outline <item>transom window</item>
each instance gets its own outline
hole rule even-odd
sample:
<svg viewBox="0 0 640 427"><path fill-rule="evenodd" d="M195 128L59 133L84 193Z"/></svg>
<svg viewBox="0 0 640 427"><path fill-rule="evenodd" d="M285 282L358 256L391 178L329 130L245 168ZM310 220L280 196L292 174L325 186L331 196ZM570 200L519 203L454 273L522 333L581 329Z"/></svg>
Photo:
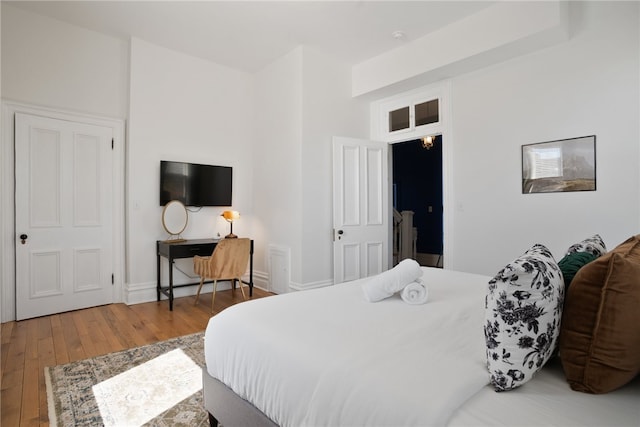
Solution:
<svg viewBox="0 0 640 427"><path fill-rule="evenodd" d="M440 122L439 105L439 99L436 98L423 102L416 103L409 106L398 108L388 112L388 132L395 132L411 130L415 129L416 127L428 125Z"/></svg>

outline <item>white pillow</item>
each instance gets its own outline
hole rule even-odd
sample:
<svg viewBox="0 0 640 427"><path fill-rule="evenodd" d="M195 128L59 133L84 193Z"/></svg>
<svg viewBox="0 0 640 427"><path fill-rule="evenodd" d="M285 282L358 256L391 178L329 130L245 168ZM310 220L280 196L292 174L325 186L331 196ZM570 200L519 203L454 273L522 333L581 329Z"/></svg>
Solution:
<svg viewBox="0 0 640 427"><path fill-rule="evenodd" d="M564 285L561 271L549 250L544 245L536 244L521 256L503 268L488 284L488 290L485 301L485 324L484 329L486 342L487 362L491 381L496 391L510 390L518 387L530 380L537 371L543 367L554 351L559 334L564 296Z"/></svg>
<svg viewBox="0 0 640 427"><path fill-rule="evenodd" d="M565 255L569 255L576 252L585 252L590 253L598 257L602 256L607 252L606 247L604 242L599 234L595 234L595 235L569 247Z"/></svg>

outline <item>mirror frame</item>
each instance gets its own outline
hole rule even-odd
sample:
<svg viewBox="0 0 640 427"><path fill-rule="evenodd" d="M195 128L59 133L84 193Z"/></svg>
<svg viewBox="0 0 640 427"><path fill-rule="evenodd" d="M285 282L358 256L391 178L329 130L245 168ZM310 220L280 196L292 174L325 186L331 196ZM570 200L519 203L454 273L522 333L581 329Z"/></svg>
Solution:
<svg viewBox="0 0 640 427"><path fill-rule="evenodd" d="M162 213L162 224L164 229L170 236L169 240L176 240L180 239L181 233L186 229L188 222L188 212L184 204L178 200L172 200L164 206ZM178 230L179 226L175 229L171 228L167 225L167 211L170 209L174 210L181 207L180 213L184 212L184 223L182 224L182 228ZM172 236L177 236L177 239L171 239Z"/></svg>

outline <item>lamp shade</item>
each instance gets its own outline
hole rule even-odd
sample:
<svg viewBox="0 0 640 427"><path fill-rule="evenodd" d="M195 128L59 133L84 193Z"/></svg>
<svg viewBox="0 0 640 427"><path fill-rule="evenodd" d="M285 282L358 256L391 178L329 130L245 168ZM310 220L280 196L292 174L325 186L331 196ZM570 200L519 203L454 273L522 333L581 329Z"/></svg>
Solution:
<svg viewBox="0 0 640 427"><path fill-rule="evenodd" d="M230 222L235 221L233 220L239 219L240 215L238 211L225 211L220 215L224 217L224 219Z"/></svg>
<svg viewBox="0 0 640 427"><path fill-rule="evenodd" d="M240 216L238 211L234 211L228 210L230 211L224 211L221 215L224 219L230 223L230 232L229 234L224 237L226 238L237 238L237 237L233 232L233 221L239 218Z"/></svg>

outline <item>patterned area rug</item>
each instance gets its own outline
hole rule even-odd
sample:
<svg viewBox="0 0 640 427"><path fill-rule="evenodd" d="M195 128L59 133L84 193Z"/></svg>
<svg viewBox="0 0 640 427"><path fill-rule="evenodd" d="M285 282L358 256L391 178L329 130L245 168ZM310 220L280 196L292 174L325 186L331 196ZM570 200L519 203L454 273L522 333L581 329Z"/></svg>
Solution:
<svg viewBox="0 0 640 427"><path fill-rule="evenodd" d="M50 425L55 426L139 425L156 426L208 426L208 416L202 405L201 369L204 365L204 333L197 333L149 345L100 356L63 365L45 368ZM198 376L199 385L194 384ZM180 396L179 390L183 391L184 396ZM175 402L170 399L182 399Z"/></svg>

